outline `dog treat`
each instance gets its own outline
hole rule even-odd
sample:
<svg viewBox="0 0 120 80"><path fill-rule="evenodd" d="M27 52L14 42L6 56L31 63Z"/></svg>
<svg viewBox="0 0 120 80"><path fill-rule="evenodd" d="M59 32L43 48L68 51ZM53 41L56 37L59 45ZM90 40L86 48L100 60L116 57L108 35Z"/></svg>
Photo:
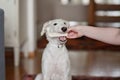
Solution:
<svg viewBox="0 0 120 80"><path fill-rule="evenodd" d="M67 33L49 33L47 34L51 37L58 37L63 36L67 36Z"/></svg>
<svg viewBox="0 0 120 80"><path fill-rule="evenodd" d="M61 19L57 19L49 21L44 24L41 32L41 36L45 34L46 36L47 41L48 39L48 43L45 48L43 52L42 59L42 72L44 73L37 75L38 76L34 79L37 80L43 80L43 76L45 76L45 80L71 80L72 77L71 74L70 70L71 72L70 61L68 51L65 45L66 41L67 43L67 37L66 39L67 33L67 31L66 33L68 26L69 28L69 24L68 21ZM55 69L56 68L58 69Z"/></svg>

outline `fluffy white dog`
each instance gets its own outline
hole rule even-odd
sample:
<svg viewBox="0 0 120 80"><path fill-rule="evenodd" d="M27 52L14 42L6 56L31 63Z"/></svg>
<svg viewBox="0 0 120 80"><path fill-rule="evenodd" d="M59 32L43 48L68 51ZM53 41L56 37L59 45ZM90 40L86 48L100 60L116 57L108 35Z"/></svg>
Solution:
<svg viewBox="0 0 120 80"><path fill-rule="evenodd" d="M56 20L52 20L45 23L42 30L41 35L44 35L45 32L46 34L47 39L49 42L46 47L43 54L42 59L42 74L39 74L37 75L35 80L71 80L70 68L70 64L69 55L67 50L65 46L66 40L67 42L65 35L66 37L66 32L69 26L69 25L68 21L60 19L54 19Z"/></svg>

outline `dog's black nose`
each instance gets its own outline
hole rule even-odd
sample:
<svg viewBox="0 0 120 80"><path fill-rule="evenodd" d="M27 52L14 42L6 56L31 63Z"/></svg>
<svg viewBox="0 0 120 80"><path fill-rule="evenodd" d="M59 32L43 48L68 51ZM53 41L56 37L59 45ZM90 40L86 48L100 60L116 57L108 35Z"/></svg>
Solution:
<svg viewBox="0 0 120 80"><path fill-rule="evenodd" d="M60 29L64 32L68 31L67 30L67 27L63 27Z"/></svg>

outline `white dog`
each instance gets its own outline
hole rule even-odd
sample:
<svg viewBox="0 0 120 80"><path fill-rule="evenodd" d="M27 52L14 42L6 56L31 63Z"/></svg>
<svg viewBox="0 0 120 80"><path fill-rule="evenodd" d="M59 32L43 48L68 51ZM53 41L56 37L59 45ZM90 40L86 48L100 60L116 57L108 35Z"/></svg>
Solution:
<svg viewBox="0 0 120 80"><path fill-rule="evenodd" d="M44 51L42 58L42 74L37 75L36 79L34 80L71 80L70 68L70 64L69 55L67 50L65 46L66 40L67 42L65 35L66 37L66 32L69 26L69 25L68 21L60 19L56 19L45 23L42 30L41 34L42 36L45 32L46 34L47 40L50 42L47 45L47 46Z"/></svg>

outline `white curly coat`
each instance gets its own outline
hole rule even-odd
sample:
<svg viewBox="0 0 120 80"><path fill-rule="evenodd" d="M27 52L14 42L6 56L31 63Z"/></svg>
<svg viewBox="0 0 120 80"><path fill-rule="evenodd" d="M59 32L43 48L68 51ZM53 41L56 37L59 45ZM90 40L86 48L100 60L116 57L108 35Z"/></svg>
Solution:
<svg viewBox="0 0 120 80"><path fill-rule="evenodd" d="M51 32L52 33L57 33L61 34L65 33L67 29L69 26L69 25L68 21L60 19L54 19L56 20L52 20L45 23L42 30L41 34L42 36L45 32L46 34L47 39L49 42L44 50L42 58L42 73L37 75L35 79L36 80L71 80L70 67L70 63L68 51L66 48L65 44L66 42L66 38L62 36L55 37L51 37L49 36ZM64 26L64 30L63 28Z"/></svg>

